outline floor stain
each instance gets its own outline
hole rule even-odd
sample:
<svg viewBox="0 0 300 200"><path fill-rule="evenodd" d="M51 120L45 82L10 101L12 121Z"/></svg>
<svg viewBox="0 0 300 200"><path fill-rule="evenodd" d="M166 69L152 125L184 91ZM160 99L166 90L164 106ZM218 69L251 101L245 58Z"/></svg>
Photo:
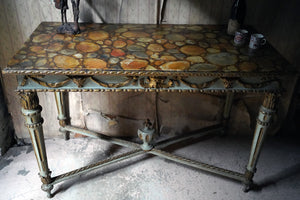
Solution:
<svg viewBox="0 0 300 200"><path fill-rule="evenodd" d="M31 171L28 170L27 172L25 168L21 170L19 170L17 175L27 176L26 175Z"/></svg>
<svg viewBox="0 0 300 200"><path fill-rule="evenodd" d="M32 146L28 146L26 153L27 154L33 151L33 147Z"/></svg>
<svg viewBox="0 0 300 200"><path fill-rule="evenodd" d="M9 155L15 157L19 156L19 154L20 156L23 150L24 152L24 147L20 147L22 148L13 148L13 150L9 152L8 156Z"/></svg>
<svg viewBox="0 0 300 200"><path fill-rule="evenodd" d="M1 170L10 164L13 160L14 159L6 159L4 158L0 160L0 170Z"/></svg>

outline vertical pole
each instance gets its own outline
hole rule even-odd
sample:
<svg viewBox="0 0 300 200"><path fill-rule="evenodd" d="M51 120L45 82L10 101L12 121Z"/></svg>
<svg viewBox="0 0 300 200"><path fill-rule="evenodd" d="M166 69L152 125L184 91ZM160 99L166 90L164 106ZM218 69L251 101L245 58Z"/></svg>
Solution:
<svg viewBox="0 0 300 200"><path fill-rule="evenodd" d="M231 110L234 97L234 93L232 92L227 92L226 97L226 98L223 114L223 122L224 130L223 134L226 134L228 130L228 125L230 117L230 114Z"/></svg>
<svg viewBox="0 0 300 200"><path fill-rule="evenodd" d="M63 127L65 127L68 123L69 118L67 116L67 94L66 94L62 92L55 92L55 99L57 107L58 114L58 118L60 126ZM64 133L65 140L69 140L70 136L70 133L67 131L65 131L61 128L60 127L60 132Z"/></svg>
<svg viewBox="0 0 300 200"><path fill-rule="evenodd" d="M262 145L264 139L266 134L267 130L271 123L272 116L275 111L277 96L278 95L271 93L267 93L269 94L266 94L262 105L260 108L259 113L257 118L257 122L255 130L252 144L251 148L249 161L246 169L245 176L245 180L246 178L244 190L246 192L250 190L253 185L253 179L252 181L255 171L256 173L256 166L260 152Z"/></svg>
<svg viewBox="0 0 300 200"><path fill-rule="evenodd" d="M39 173L42 183L42 190L46 192L48 197L51 198L51 191L53 187L51 184L51 173L48 167L46 151L44 140L43 127L42 129L43 119L41 116L42 107L39 104L39 100L36 92L23 92L19 94L21 98L22 112L24 116L25 120L25 126L28 128L32 143L35 154L38 164L40 173Z"/></svg>
<svg viewBox="0 0 300 200"><path fill-rule="evenodd" d="M156 24L159 25L160 24L160 20L161 8L161 1L159 0L157 0L157 9Z"/></svg>

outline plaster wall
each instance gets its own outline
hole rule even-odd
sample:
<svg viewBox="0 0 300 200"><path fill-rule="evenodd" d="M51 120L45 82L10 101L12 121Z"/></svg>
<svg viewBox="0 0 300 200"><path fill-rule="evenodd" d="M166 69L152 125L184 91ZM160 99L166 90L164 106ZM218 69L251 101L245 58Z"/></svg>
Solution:
<svg viewBox="0 0 300 200"><path fill-rule="evenodd" d="M13 142L13 127L11 121L5 102L4 98L3 93L1 82L0 83L0 157L5 153Z"/></svg>

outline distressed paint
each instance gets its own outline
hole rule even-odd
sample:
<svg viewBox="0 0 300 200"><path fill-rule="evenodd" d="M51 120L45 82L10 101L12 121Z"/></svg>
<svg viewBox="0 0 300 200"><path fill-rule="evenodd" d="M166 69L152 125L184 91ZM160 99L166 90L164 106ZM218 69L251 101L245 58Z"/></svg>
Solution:
<svg viewBox="0 0 300 200"><path fill-rule="evenodd" d="M42 188L47 194L48 197L51 197L51 190L54 186L49 185L51 181L50 171L48 167L46 151L44 140L43 130L42 126L43 122L43 118L41 116L42 107L39 104L39 100L37 94L33 92L27 93L20 93L22 108L22 113L25 119L25 125L28 129L31 139L33 147L38 164L40 173L39 174L41 178L42 184L43 182Z"/></svg>
<svg viewBox="0 0 300 200"><path fill-rule="evenodd" d="M154 75L150 76L119 76L104 75L98 76L85 76L84 84L78 86L76 76L71 79L63 75L51 76L46 75L42 78L37 79L29 76L24 77L19 79L19 84L17 91L57 92L170 92L187 92L191 93L206 92L222 94L220 93L243 93L247 92L258 93L273 92L277 93L281 91L280 83L281 83L280 79L272 79L260 85L261 78L259 76L255 77L247 78L248 84L241 84L241 83L245 77L235 78L235 84L229 88L227 87L226 82L224 84L224 78L214 78L198 75L197 77L194 73L192 77L186 78L189 74L179 75L170 73L167 77L163 77L159 76L154 78ZM225 108L224 119L228 117L232 99L228 99L225 103ZM26 84L21 84L24 83L24 79L26 79ZM64 80L63 82L59 82L59 80ZM55 102L59 103L61 102L57 101Z"/></svg>
<svg viewBox="0 0 300 200"><path fill-rule="evenodd" d="M241 173L225 169L201 162L196 161L192 160L179 156L161 150L158 148L163 148L169 145L183 141L193 138L201 137L213 132L221 131L222 127L219 125L215 125L217 126L212 126L195 133L188 136L183 135L180 137L176 137L175 140L168 140L160 142L157 147L153 148L153 146L143 145L139 145L138 143L126 141L126 140L110 137L96 132L83 129L72 126L67 126L63 128L67 130L73 132L78 132L85 135L92 137L101 139L118 145L135 149L135 150L121 155L103 160L98 162L75 170L53 177L52 185L73 177L74 177L98 168L115 162L121 160L133 157L139 155L143 153L148 153L189 166L215 174L230 178L238 181L245 182L245 176ZM147 139L141 136L143 139ZM144 152L140 150L144 150Z"/></svg>
<svg viewBox="0 0 300 200"><path fill-rule="evenodd" d="M261 149L263 141L265 137L267 130L271 123L272 117L272 116L275 112L276 104L276 99L278 97L274 94L266 94L265 97L263 104L260 108L257 119L257 122L254 134L253 142L252 142L249 160L248 165L247 165L245 174L246 178L245 186L244 190L247 191L251 189L253 183L252 179L256 170L256 166Z"/></svg>
<svg viewBox="0 0 300 200"><path fill-rule="evenodd" d="M137 133L139 138L143 141L143 145L142 143L141 147L144 151L148 151L152 149L153 148L152 141L154 136L155 130L152 126L151 122L148 119L144 124L144 128L142 129L138 129Z"/></svg>
<svg viewBox="0 0 300 200"><path fill-rule="evenodd" d="M55 95L55 99L57 107L58 115L59 125L62 127L66 126L68 123L70 117L65 114L68 112L67 107L68 103L65 101L68 100L67 95L69 95L63 92L55 92L54 95ZM68 140L70 137L69 132L65 131L64 131L60 128L59 130L63 133L66 140Z"/></svg>
<svg viewBox="0 0 300 200"><path fill-rule="evenodd" d="M26 9L19 8L19 3L15 0L6 1L0 0L0 15L0 39L0 62L1 68L5 67L8 61L21 46L26 38L23 32L31 33L36 26L42 21L60 21L60 12L54 6L53 1L45 0L36 1L30 0L24 2ZM280 6L276 6L276 9L269 9L268 5L276 5L285 3L278 0L274 3L251 1L248 2L248 15L246 18L246 24L254 25L260 31L267 34L267 38L292 64L297 59L296 55L299 41L299 27L296 20L299 15L292 10L298 9L295 3L298 1L293 1L289 4L285 4L284 9ZM166 23L208 24L214 22L226 24L229 17L231 7L233 0L225 1L187 0L179 5L178 1L168 0L166 7ZM92 12L93 17L89 19L83 16L90 13L91 9L86 0L81 0L81 7L80 20L85 21L102 22L98 15L100 13L107 22L133 23L135 19L129 17L139 11L138 8L150 11L147 15L138 15L141 21L147 23L156 23L156 1L152 0L144 4L144 0L140 0L138 4L134 4L134 9L130 8L128 4L130 0L123 0L122 8L120 13L121 0L115 1L100 1L96 0L88 1L94 4L98 14ZM13 119L16 135L21 138L27 138L26 130L23 126L23 120L20 116L17 101L17 96L14 91L16 80L12 77L3 77L5 93L8 100L8 107ZM53 98L53 94L39 94L41 103L49 105L52 109L45 109L44 114L50 117L52 122L57 116L53 115L54 101L46 101ZM46 137L56 137L59 133L55 130L59 127L55 124L48 125L46 121L44 128ZM72 111L72 122L83 127L83 119L85 116L77 110ZM280 117L284 116L288 107L290 96L284 96L280 112ZM87 94L84 95L73 93L70 103L76 107L81 107L79 104L81 96L86 96ZM26 16L26 19L31 22L32 26L25 26L20 24L19 15ZM187 124L183 124L184 120L174 121L173 125L180 131ZM169 103L176 104L181 101L182 97L178 96L174 96L173 100ZM180 6L185 11L181 16L181 12L177 12L174 18L168 16L174 15L175 10L179 10L176 6ZM110 13L119 13L116 15L110 15L106 16L105 10L110 10ZM163 119L165 124L173 124L167 119ZM198 96L199 101L205 100L205 97ZM86 98L87 105L93 102ZM205 104L213 110L213 105ZM189 118L187 121L195 121L196 119ZM72 16L69 9L67 16ZM103 94L106 98L110 98L107 94ZM274 21L274 15L278 19ZM86 105L82 109L87 109ZM20 29L26 29L21 32ZM173 109L175 113L179 112ZM294 86L291 84L290 89ZM188 16L188 20L184 18ZM108 131L107 129L100 131ZM185 101L190 101L186 98ZM134 104L139 104L140 101ZM180 122L183 125L179 126ZM194 105L190 103L187 105ZM97 122L90 122L92 124ZM168 108L172 109L169 105ZM266 5L268 9L265 9Z"/></svg>
<svg viewBox="0 0 300 200"><path fill-rule="evenodd" d="M62 96L62 92L55 92L55 98L57 106L58 114L58 120L63 120L63 122L66 118L65 113L65 105L63 103Z"/></svg>

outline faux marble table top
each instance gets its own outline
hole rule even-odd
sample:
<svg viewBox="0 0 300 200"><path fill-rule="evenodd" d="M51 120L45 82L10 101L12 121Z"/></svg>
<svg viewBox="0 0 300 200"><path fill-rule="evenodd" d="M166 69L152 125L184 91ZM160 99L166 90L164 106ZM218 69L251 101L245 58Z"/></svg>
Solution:
<svg viewBox="0 0 300 200"><path fill-rule="evenodd" d="M4 69L4 73L19 74L36 74L97 75L105 74L128 75L150 74L155 75L164 75L170 73L186 74L234 76L253 75L280 74L290 72L287 61L273 48L268 44L264 46L256 52L249 52L247 44L241 47L237 47L233 45L233 37L226 34L226 27L219 25L152 25L130 24L80 24L82 33L74 36L70 35L57 34L56 30L60 23L50 22L43 22L37 28L23 46L9 62L7 68Z"/></svg>

